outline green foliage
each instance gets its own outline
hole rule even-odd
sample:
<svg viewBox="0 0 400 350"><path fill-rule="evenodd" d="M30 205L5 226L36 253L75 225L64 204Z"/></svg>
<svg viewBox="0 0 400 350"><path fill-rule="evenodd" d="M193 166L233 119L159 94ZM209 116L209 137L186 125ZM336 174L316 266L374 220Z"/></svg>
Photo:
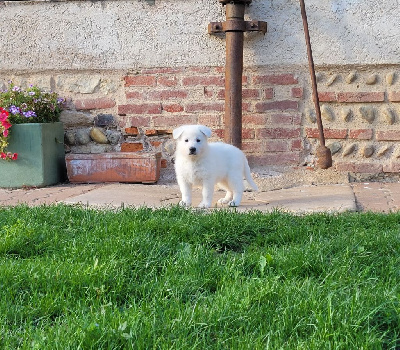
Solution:
<svg viewBox="0 0 400 350"><path fill-rule="evenodd" d="M65 100L58 97L57 93L53 92L46 92L35 86L31 85L25 90L15 85L11 82L5 91L0 92L0 106L9 112L9 121L11 124L32 123L46 123L59 121L59 119Z"/></svg>
<svg viewBox="0 0 400 350"><path fill-rule="evenodd" d="M108 211L59 205L30 208L23 206L0 208L0 349L11 349L362 349L398 349L400 345L400 254L400 214L362 214L358 213L334 215L322 214L296 216L277 211L266 214L257 212L239 213L224 211L199 212L175 207L156 209L143 208Z"/></svg>

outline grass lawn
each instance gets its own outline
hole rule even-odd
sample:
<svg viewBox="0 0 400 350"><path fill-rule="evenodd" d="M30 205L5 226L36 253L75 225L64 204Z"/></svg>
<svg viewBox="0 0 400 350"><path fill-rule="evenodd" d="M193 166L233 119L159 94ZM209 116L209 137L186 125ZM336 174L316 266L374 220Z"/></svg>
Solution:
<svg viewBox="0 0 400 350"><path fill-rule="evenodd" d="M400 214L351 213L336 215L321 214L297 216L277 211L269 214L257 213L236 213L224 211L197 212L176 207L154 210L145 208L105 211L60 205L29 208L25 206L0 208L0 349L272 349L400 349Z"/></svg>

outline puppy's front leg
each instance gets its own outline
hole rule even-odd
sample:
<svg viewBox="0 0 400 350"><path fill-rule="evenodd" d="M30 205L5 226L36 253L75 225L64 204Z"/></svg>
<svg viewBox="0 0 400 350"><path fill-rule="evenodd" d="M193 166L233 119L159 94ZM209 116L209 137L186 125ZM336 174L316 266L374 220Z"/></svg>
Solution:
<svg viewBox="0 0 400 350"><path fill-rule="evenodd" d="M184 206L190 206L192 202L192 184L186 182L178 179L178 182L182 197L181 202L180 200L179 205Z"/></svg>
<svg viewBox="0 0 400 350"><path fill-rule="evenodd" d="M202 193L202 201L199 205L200 208L207 208L211 207L214 189L214 182L212 181L205 181L203 182Z"/></svg>

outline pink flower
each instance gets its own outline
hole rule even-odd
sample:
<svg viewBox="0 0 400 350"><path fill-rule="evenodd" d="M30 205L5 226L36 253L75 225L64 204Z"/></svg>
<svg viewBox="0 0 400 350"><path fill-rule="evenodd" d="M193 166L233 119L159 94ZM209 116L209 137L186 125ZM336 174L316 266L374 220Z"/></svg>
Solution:
<svg viewBox="0 0 400 350"><path fill-rule="evenodd" d="M4 121L8 118L9 114L6 110L0 107L0 121Z"/></svg>
<svg viewBox="0 0 400 350"><path fill-rule="evenodd" d="M8 129L13 125L7 121L9 120L3 120L5 121L1 121L1 125L7 130Z"/></svg>
<svg viewBox="0 0 400 350"><path fill-rule="evenodd" d="M3 136L6 137L8 137L9 133L9 130L7 129L6 128L3 132Z"/></svg>
<svg viewBox="0 0 400 350"><path fill-rule="evenodd" d="M0 157L2 159L6 159L7 157L7 155L3 152L1 152Z"/></svg>
<svg viewBox="0 0 400 350"><path fill-rule="evenodd" d="M12 159L13 160L17 160L18 156L18 154L17 153L13 153L12 156L11 160Z"/></svg>

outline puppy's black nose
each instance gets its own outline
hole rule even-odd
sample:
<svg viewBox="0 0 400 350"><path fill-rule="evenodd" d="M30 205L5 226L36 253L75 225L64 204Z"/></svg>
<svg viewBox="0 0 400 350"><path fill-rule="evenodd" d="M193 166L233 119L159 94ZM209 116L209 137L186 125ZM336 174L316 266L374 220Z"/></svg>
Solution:
<svg viewBox="0 0 400 350"><path fill-rule="evenodd" d="M194 155L196 154L196 148L194 147L190 147L189 150L189 154Z"/></svg>

